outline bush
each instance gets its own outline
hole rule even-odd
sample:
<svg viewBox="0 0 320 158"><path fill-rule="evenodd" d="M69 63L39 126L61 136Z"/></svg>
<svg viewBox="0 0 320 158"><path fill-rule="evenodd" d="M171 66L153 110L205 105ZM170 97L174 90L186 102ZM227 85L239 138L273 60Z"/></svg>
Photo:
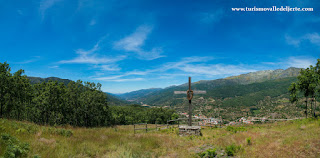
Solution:
<svg viewBox="0 0 320 158"><path fill-rule="evenodd" d="M246 137L246 141L248 145L251 145L252 144L251 139L251 137L247 138Z"/></svg>
<svg viewBox="0 0 320 158"><path fill-rule="evenodd" d="M226 130L231 132L236 133L239 131L246 131L248 130L244 127L238 127L228 126L226 129Z"/></svg>
<svg viewBox="0 0 320 158"><path fill-rule="evenodd" d="M19 141L19 140L14 137L13 137L8 134L2 134L1 137L1 142L3 142L6 146L6 148L4 153L4 157L9 158L23 157L27 157L27 154L30 149L29 148L29 144L27 143L23 143Z"/></svg>
<svg viewBox="0 0 320 158"><path fill-rule="evenodd" d="M59 135L67 137L71 137L73 134L74 133L70 130L65 129L61 128L49 128L47 129L48 133L53 134Z"/></svg>
<svg viewBox="0 0 320 158"><path fill-rule="evenodd" d="M234 156L235 154L236 153L240 151L241 150L241 146L238 146L234 144L230 145L225 148L225 150L228 156Z"/></svg>
<svg viewBox="0 0 320 158"><path fill-rule="evenodd" d="M0 132L1 132L5 131L5 127L1 126L0 127Z"/></svg>
<svg viewBox="0 0 320 158"><path fill-rule="evenodd" d="M26 129L22 128L18 128L20 129L16 130L17 135L18 134L22 134L27 132Z"/></svg>
<svg viewBox="0 0 320 158"><path fill-rule="evenodd" d="M208 149L204 152L203 152L198 155L202 158L213 158L217 155L216 150L215 148L211 149Z"/></svg>
<svg viewBox="0 0 320 158"><path fill-rule="evenodd" d="M64 136L69 137L73 135L73 132L70 130L63 129L59 129L58 132L58 134Z"/></svg>

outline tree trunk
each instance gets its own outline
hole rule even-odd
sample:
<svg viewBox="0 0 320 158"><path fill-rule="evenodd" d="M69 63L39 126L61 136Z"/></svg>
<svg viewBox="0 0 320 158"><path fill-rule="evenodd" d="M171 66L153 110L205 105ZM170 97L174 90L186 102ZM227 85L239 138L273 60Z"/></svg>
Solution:
<svg viewBox="0 0 320 158"><path fill-rule="evenodd" d="M0 118L2 118L3 110L3 104L1 103L0 107L1 105Z"/></svg>
<svg viewBox="0 0 320 158"><path fill-rule="evenodd" d="M313 96L311 99L310 107L311 105L310 109L311 107L311 118L313 114Z"/></svg>
<svg viewBox="0 0 320 158"><path fill-rule="evenodd" d="M306 104L306 109L305 114L306 112L306 117L307 119L308 108L307 104L308 106L307 101L308 103L307 99L308 101L308 97L306 97L306 102L305 100Z"/></svg>
<svg viewBox="0 0 320 158"><path fill-rule="evenodd" d="M316 113L315 115L316 109L316 102L317 104L316 98L313 99L315 100L314 107L314 117L316 117Z"/></svg>
<svg viewBox="0 0 320 158"><path fill-rule="evenodd" d="M48 124L49 120L49 114L47 110L46 112L46 124Z"/></svg>

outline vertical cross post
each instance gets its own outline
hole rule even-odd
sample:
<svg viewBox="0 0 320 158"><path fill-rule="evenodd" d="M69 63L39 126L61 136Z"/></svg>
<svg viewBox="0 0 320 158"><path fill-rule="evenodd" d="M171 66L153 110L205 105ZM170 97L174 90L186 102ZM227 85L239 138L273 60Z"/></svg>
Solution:
<svg viewBox="0 0 320 158"><path fill-rule="evenodd" d="M191 97L189 100L189 121L188 125L191 126L192 126L192 110ZM188 89L189 93L192 91L191 88L191 77L189 77L189 91Z"/></svg>

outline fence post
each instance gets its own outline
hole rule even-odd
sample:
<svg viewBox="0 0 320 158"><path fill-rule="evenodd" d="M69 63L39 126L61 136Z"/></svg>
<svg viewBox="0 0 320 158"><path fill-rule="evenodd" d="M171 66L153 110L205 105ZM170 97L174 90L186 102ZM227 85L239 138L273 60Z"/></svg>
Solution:
<svg viewBox="0 0 320 158"><path fill-rule="evenodd" d="M146 124L146 134L147 132L147 122Z"/></svg>
<svg viewBox="0 0 320 158"><path fill-rule="evenodd" d="M135 123L134 125L134 135L135 133Z"/></svg>

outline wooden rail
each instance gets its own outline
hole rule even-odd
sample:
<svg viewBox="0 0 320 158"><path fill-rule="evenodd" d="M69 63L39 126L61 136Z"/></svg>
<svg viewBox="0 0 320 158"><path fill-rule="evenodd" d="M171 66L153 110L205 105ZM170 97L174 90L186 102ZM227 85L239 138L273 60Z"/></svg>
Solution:
<svg viewBox="0 0 320 158"><path fill-rule="evenodd" d="M134 135L136 132L136 130L146 130L147 133L148 129L147 123L140 123L138 124L134 124ZM142 126L140 125L145 125L145 128L136 128L136 126Z"/></svg>
<svg viewBox="0 0 320 158"><path fill-rule="evenodd" d="M146 134L148 131L164 129L168 129L169 127L178 128L182 125L180 122L181 121L188 121L188 118L180 118L172 120L167 120L167 124L154 124L157 126L154 128L150 128L150 125L149 128L147 123L144 123L134 124L134 135L136 132L136 130L145 130ZM208 125L200 125L200 123L199 121L195 121L191 123L194 125L199 126L211 127L216 126L212 124ZM177 124L169 124L172 122L177 122ZM206 120L204 119L192 119L195 120ZM144 126L142 129L141 126ZM140 125L140 129L139 127ZM163 127L165 128L162 128Z"/></svg>

